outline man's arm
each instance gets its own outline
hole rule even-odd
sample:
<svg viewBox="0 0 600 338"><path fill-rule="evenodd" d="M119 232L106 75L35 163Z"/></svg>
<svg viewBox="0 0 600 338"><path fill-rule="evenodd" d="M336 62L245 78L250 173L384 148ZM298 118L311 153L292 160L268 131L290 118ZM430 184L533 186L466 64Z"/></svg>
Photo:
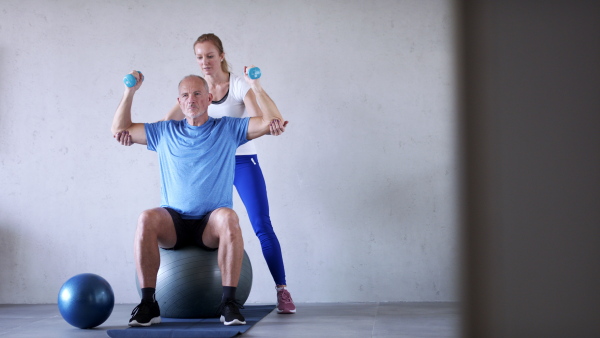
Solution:
<svg viewBox="0 0 600 338"><path fill-rule="evenodd" d="M115 135L120 132L127 130L133 143L143 144L147 144L145 129L144 123L133 123L131 120L131 110L134 94L140 87L143 81L143 78L139 80L140 75L136 72L131 73L138 78L138 82L135 86L130 88L126 87L125 91L114 116L111 130L113 135Z"/></svg>
<svg viewBox="0 0 600 338"><path fill-rule="evenodd" d="M179 104L175 104L175 105L167 114L163 119L159 120L160 121L176 120L180 120L185 117L182 112L180 108ZM114 137L121 145L130 146L133 144L131 136L127 130L123 130L115 133ZM273 126L271 129L271 135L278 135L284 132L286 128L275 129Z"/></svg>
<svg viewBox="0 0 600 338"><path fill-rule="evenodd" d="M271 128L271 124L280 129L286 127L282 116L274 102L263 89L258 79L254 80L250 80L248 76L245 74L246 79L251 85L252 90L257 102L260 107L262 112L262 116L255 116L250 118L247 135L247 139L251 140L270 133Z"/></svg>

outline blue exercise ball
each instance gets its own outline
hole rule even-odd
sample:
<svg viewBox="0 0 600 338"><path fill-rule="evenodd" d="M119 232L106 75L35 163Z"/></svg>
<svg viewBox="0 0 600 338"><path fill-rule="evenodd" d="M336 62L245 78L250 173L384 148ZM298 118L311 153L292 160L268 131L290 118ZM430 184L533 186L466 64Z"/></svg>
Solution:
<svg viewBox="0 0 600 338"><path fill-rule="evenodd" d="M58 306L61 316L71 325L82 329L93 328L105 322L109 317L112 312L114 305L114 294L111 286L103 277L90 273L85 273L74 276L65 282L61 288L58 295Z"/></svg>
<svg viewBox="0 0 600 338"><path fill-rule="evenodd" d="M175 250L160 249L160 267L157 275L156 298L159 305L162 317L171 318L211 318L220 316L218 309L221 303L223 290L220 270L218 264L218 251L208 251L192 245ZM244 250L240 279L237 287L236 298L240 303L244 304L248 298L251 290L253 277L252 266L248 255ZM140 285L136 274L136 284L141 297Z"/></svg>

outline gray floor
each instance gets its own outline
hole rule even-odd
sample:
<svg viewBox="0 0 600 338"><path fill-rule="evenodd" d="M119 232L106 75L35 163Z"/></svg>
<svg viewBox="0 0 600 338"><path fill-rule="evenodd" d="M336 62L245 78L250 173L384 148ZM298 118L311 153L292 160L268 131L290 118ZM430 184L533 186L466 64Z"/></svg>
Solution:
<svg viewBox="0 0 600 338"><path fill-rule="evenodd" d="M298 312L293 315L282 315L272 312L243 335L245 337L406 337L431 337L442 338L459 337L460 307L455 303L322 303L318 304L297 304ZM0 336L19 338L20 337L108 337L105 331L109 329L125 328L134 304L116 304L109 320L95 329L83 330L72 327L62 319L56 305L0 305Z"/></svg>

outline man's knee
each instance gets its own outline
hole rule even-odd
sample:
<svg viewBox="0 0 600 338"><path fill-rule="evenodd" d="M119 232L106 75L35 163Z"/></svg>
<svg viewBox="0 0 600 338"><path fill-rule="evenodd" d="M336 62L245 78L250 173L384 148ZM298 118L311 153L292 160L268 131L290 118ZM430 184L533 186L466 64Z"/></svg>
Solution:
<svg viewBox="0 0 600 338"><path fill-rule="evenodd" d="M160 209L149 209L142 212L138 218L138 229L143 230L152 230L156 231L160 225L162 220L163 220L164 216Z"/></svg>
<svg viewBox="0 0 600 338"><path fill-rule="evenodd" d="M214 217L214 222L215 226L219 229L219 232L223 234L226 233L232 236L241 235L241 229L239 225L239 219L236 212L232 209L228 208L222 208L215 210L210 217Z"/></svg>
<svg viewBox="0 0 600 338"><path fill-rule="evenodd" d="M239 219L236 212L232 209L228 208L220 208L216 210L211 215L215 217L215 222L220 224L221 225L239 225Z"/></svg>

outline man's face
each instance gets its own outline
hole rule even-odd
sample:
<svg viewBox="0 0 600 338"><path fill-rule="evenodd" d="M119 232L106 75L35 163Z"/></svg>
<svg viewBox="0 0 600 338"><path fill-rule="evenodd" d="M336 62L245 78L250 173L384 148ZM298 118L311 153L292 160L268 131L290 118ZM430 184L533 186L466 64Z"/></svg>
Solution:
<svg viewBox="0 0 600 338"><path fill-rule="evenodd" d="M211 103L212 98L211 94L207 91L203 82L200 78L190 77L185 79L180 83L178 100L180 107L184 115L189 118L198 118L207 112L208 105Z"/></svg>

